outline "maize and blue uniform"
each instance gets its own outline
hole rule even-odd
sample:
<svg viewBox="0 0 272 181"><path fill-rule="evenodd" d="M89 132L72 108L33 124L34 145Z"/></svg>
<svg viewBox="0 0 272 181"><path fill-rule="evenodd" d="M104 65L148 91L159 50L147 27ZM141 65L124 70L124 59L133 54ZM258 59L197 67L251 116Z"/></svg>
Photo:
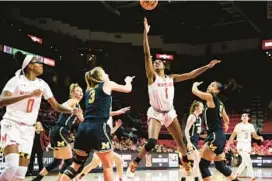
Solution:
<svg viewBox="0 0 272 181"><path fill-rule="evenodd" d="M56 124L50 131L50 138L51 146L54 148L61 147L65 147L70 143L69 140L70 130L71 132L72 127L75 123L77 118L77 116L72 114L67 114L61 113ZM80 105L78 104L77 103L76 108L80 108ZM64 104L65 106L65 103Z"/></svg>
<svg viewBox="0 0 272 181"><path fill-rule="evenodd" d="M112 143L110 137L110 128L106 121L110 118L110 113L112 101L111 95L105 93L103 89L104 82L103 82L98 84L98 85L91 89L86 91L85 96L85 104L86 106L84 116L84 121L79 126L77 130L75 140L74 149L79 150L85 151L87 154L91 151L101 152L108 151L112 149Z"/></svg>
<svg viewBox="0 0 272 181"><path fill-rule="evenodd" d="M203 117L204 122L208 131L208 135L205 142L207 143L211 151L218 155L222 153L223 153L226 142L226 138L225 134L223 130L221 115L221 112L222 104L217 96L218 95L212 94L214 103L215 104L215 108L210 108L206 105L204 110Z"/></svg>
<svg viewBox="0 0 272 181"><path fill-rule="evenodd" d="M191 143L194 145L195 149L198 149L199 133L200 135L201 125L201 118L196 116L197 115L193 115L197 118L196 119L189 131L190 139Z"/></svg>

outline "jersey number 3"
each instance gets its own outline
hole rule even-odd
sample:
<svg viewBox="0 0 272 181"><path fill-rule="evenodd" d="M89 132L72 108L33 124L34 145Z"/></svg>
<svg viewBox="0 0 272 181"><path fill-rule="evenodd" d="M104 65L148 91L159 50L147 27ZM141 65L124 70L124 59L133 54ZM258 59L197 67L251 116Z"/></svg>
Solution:
<svg viewBox="0 0 272 181"><path fill-rule="evenodd" d="M27 113L31 113L32 112L35 100L36 99L29 99L27 103L26 113L27 111Z"/></svg>
<svg viewBox="0 0 272 181"><path fill-rule="evenodd" d="M95 100L95 89L94 89L90 91L90 96L89 103L92 104Z"/></svg>
<svg viewBox="0 0 272 181"><path fill-rule="evenodd" d="M249 134L247 133L245 133L245 135L244 139L248 139L249 138Z"/></svg>

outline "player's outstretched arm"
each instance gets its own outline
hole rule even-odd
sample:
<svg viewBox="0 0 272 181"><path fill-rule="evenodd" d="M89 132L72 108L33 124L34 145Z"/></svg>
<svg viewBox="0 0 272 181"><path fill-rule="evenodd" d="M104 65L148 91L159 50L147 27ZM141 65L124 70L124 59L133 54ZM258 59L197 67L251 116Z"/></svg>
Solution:
<svg viewBox="0 0 272 181"><path fill-rule="evenodd" d="M203 73L209 69L214 67L217 64L221 62L221 60L213 60L208 64L206 65L191 71L191 72L186 73L182 74L173 74L169 76L173 78L174 82L180 82L191 79L195 78Z"/></svg>
<svg viewBox="0 0 272 181"><path fill-rule="evenodd" d="M128 111L129 111L131 107L125 107L116 111L112 111L110 112L110 116L116 116L124 114Z"/></svg>
<svg viewBox="0 0 272 181"><path fill-rule="evenodd" d="M127 76L125 79L126 84L124 85L117 84L116 82L112 81L110 81L106 82L105 87L107 93L109 88L112 91L127 93L130 93L132 90L132 82L135 77L136 76Z"/></svg>
<svg viewBox="0 0 272 181"><path fill-rule="evenodd" d="M72 108L68 108L58 103L54 97L52 97L48 99L47 100L54 110L58 112L67 113L67 114L72 113L73 110L71 109ZM74 109L74 110L78 110L79 109ZM78 113L73 113L76 114Z"/></svg>
<svg viewBox="0 0 272 181"><path fill-rule="evenodd" d="M148 34L150 27L146 18L144 18L144 26L143 43L145 59L145 65L146 75L148 79L148 84L152 84L154 81L155 75L155 71L153 67L151 55L150 50L148 36Z"/></svg>

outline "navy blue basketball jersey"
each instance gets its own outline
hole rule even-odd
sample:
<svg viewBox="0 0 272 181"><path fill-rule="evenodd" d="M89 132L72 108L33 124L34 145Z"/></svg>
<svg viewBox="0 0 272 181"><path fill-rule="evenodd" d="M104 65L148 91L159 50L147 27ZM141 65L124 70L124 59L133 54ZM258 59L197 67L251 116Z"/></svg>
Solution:
<svg viewBox="0 0 272 181"><path fill-rule="evenodd" d="M200 134L199 131L201 127L201 121L200 117L197 117L197 116L193 114L193 117L194 115L196 119L189 131L190 136L192 137L197 135L198 136Z"/></svg>
<svg viewBox="0 0 272 181"><path fill-rule="evenodd" d="M64 127L68 129L69 130L71 130L73 125L75 122L77 118L77 116L73 114L67 114L61 113L59 116L58 120L56 124ZM75 107L77 108L80 108L80 105L78 104L77 103Z"/></svg>
<svg viewBox="0 0 272 181"><path fill-rule="evenodd" d="M205 125L209 132L212 132L223 131L222 126L221 114L220 109L220 101L216 94L212 94L214 103L215 104L215 108L210 108L206 105L204 110L203 117L203 118Z"/></svg>
<svg viewBox="0 0 272 181"><path fill-rule="evenodd" d="M112 99L111 95L106 94L103 89L104 82L100 83L93 88L89 90L86 91L85 96L85 106L84 121L105 122L109 119L110 115L111 106L112 102Z"/></svg>

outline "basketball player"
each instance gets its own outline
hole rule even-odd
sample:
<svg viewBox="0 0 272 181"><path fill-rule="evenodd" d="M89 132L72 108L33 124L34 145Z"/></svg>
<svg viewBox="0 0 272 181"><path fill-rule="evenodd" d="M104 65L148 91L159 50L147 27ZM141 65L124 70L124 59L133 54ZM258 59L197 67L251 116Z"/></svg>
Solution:
<svg viewBox="0 0 272 181"><path fill-rule="evenodd" d="M250 156L251 150L251 134L255 139L263 141L263 137L262 136L258 136L253 125L254 124L249 123L249 115L245 113L243 113L241 117L242 122L237 124L229 140L229 143L227 144L232 144L235 137L237 136L237 148L238 152L242 158L242 162L238 168L236 174L238 176L242 173L246 166L247 168L251 178L251 181L257 181L254 176L253 172L252 161Z"/></svg>
<svg viewBox="0 0 272 181"><path fill-rule="evenodd" d="M115 133L121 126L122 125L122 121L120 120L117 121L115 127L113 127L113 121L112 116L116 116L124 114L131 109L129 108L131 107L126 107L116 111L112 111L110 112L110 116L111 116L107 122L110 128L110 133L111 135ZM98 167L101 162L101 161L95 152L94 154L93 152L93 157L92 161L88 165L83 168L84 167L81 167L82 171L80 170L79 169L78 173L80 172L81 173L77 175L76 180L83 180L83 177L87 174L93 169L97 167ZM119 179L119 181L122 181L123 175L123 161L121 157L115 152L113 152L113 159L116 164L117 168L117 172Z"/></svg>
<svg viewBox="0 0 272 181"><path fill-rule="evenodd" d="M203 110L203 104L199 101L194 101L191 106L190 109L190 114L187 120L186 126L185 129L185 134L187 145L187 149L190 154L191 159L194 161L193 170L193 174L195 181L199 181L200 172L199 171L199 166L200 156L198 150L198 143L201 131L201 120L200 115L202 114ZM182 181L185 181L186 178L183 177Z"/></svg>
<svg viewBox="0 0 272 181"><path fill-rule="evenodd" d="M158 138L160 130L162 125L165 125L173 137L176 142L178 146L179 152L181 152L183 156L182 161L187 164L183 164L188 171L190 167L186 154L186 147L183 142L182 133L181 127L177 118L176 112L173 106L174 92L174 82L180 82L197 77L202 73L216 65L216 64L221 62L217 60L212 61L207 65L202 67L185 74L180 74L166 75L164 71L165 67L161 60L156 60L152 65L152 62L148 39L149 26L146 17L144 20L144 40L143 42L145 58L145 64L146 74L148 81L148 90L151 107L148 110L147 114L149 122L148 125L148 136L149 138L147 143L137 156L135 160L131 161L127 170L127 177L134 177L136 168L137 168L139 163L146 153L151 151L157 143Z"/></svg>
<svg viewBox="0 0 272 181"><path fill-rule="evenodd" d="M98 156L94 152L92 161L88 165L84 167L83 171L78 175L77 179L78 181L82 181L84 176L86 175L92 170L98 167L101 162L101 161ZM115 163L117 168L117 172L119 180L120 181L124 180L123 179L123 161L120 155L115 152L113 152L113 158L112 158ZM111 135L115 133L120 126L122 125L122 121L120 120L117 121L115 127L112 127L112 117L108 120L107 124L110 126L111 130Z"/></svg>
<svg viewBox="0 0 272 181"><path fill-rule="evenodd" d="M6 165L5 169L0 176L0 181L9 181L13 179L13 177L18 180L24 180L26 174L31 152L32 150L35 131L34 125L36 122L41 102L42 95L57 112L71 113L72 109L65 108L56 101L47 83L41 79L36 78L43 73L43 65L39 60L31 55L25 55L18 51L15 56L18 61L22 61L22 67L16 72L15 76L8 81L3 90L1 97L2 102L4 102L6 106L6 111L1 122L1 143L4 153ZM78 114L78 110L74 109L74 114Z"/></svg>
<svg viewBox="0 0 272 181"><path fill-rule="evenodd" d="M54 149L53 153L54 157L53 161L46 166L38 175L37 177L32 180L35 181L39 181L52 170L59 166L62 162L64 159L64 163L59 173L60 173L57 180L61 179L60 178L60 175L63 174L64 170L69 166L72 164L72 148L69 142L69 134L71 130L73 125L76 121L77 119L81 121L83 121L83 114L74 115L72 114L60 114L57 122L55 126L51 129L50 134L50 141L51 145ZM70 99L63 104L63 106L69 107L71 109L76 108L74 107L80 108L79 102L80 102L83 96L82 88L78 85L78 84L74 83L70 85Z"/></svg>
<svg viewBox="0 0 272 181"><path fill-rule="evenodd" d="M97 155L101 161L103 166L104 180L109 181L113 181L114 179L112 157L112 147L110 137L110 129L106 122L110 118L111 102L111 92L114 91L127 93L131 92L132 88L132 81L134 77L126 77L125 81L127 85L120 85L112 81L110 81L108 76L101 67L95 67L90 71L85 73L85 80L87 84L87 87L85 99L86 108L84 116L84 122L80 124L77 130L74 146L75 153L73 163L71 166L66 169L62 177L61 176L61 181L68 181L72 179L76 176L79 169L85 162L87 158L90 151L95 150Z"/></svg>
<svg viewBox="0 0 272 181"><path fill-rule="evenodd" d="M201 99L206 101L206 105L203 114L204 122L208 131L208 135L204 146L202 150L202 156L200 161L199 166L203 181L212 181L211 172L210 174L209 167L211 162L214 161L215 167L220 172L226 177L233 181L238 181L237 177L233 174L231 170L225 165L225 157L224 150L226 142L226 138L223 130L221 117L220 114L220 101L217 95L223 88L222 84L218 82L212 82L208 87L207 92L203 92L198 89L198 86L203 82L195 82L192 88L192 92ZM225 131L227 131L229 123L229 118L224 107L223 106L222 114L222 118L224 122Z"/></svg>

